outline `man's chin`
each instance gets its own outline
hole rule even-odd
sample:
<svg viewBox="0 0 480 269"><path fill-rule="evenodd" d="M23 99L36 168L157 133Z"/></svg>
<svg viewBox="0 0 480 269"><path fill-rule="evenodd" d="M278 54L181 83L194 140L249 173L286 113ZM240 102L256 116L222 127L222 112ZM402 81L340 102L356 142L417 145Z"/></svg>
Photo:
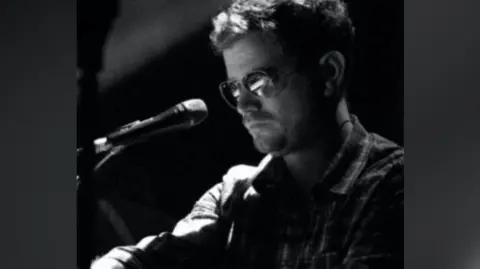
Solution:
<svg viewBox="0 0 480 269"><path fill-rule="evenodd" d="M258 151L263 154L270 154L274 156L281 156L285 154L286 150L286 140L281 138L273 139L275 138L269 138L271 139L265 138L253 137L253 139L254 145L257 150Z"/></svg>

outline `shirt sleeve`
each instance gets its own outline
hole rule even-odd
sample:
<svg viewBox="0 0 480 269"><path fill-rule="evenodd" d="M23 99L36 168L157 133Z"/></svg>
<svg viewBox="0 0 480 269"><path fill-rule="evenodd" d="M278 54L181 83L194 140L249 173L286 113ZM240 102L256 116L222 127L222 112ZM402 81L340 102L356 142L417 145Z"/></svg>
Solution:
<svg viewBox="0 0 480 269"><path fill-rule="evenodd" d="M342 265L335 269L381 269L385 268L394 269L403 269L403 247L404 235L403 231L404 215L404 182L403 165L401 171L389 176L383 179L375 188L362 217L359 226L354 235L352 242L349 246L347 253L343 260Z"/></svg>
<svg viewBox="0 0 480 269"><path fill-rule="evenodd" d="M228 225L222 216L221 203L223 184L219 183L212 188L207 192L195 203L191 212L177 223L172 232L173 236L180 238L209 251L214 251L221 247L222 243L219 239L221 230L226 230Z"/></svg>
<svg viewBox="0 0 480 269"><path fill-rule="evenodd" d="M179 221L171 232L165 232L159 235L146 237L135 246L124 246L115 248L100 259L111 259L122 264L125 269L153 269L160 268L164 269L171 268L213 268L222 263L222 259L231 226L231 221L236 208L243 200L243 195L250 185L249 176L255 168L247 166L237 166L230 169L221 182L212 187L197 200L189 214Z"/></svg>
<svg viewBox="0 0 480 269"><path fill-rule="evenodd" d="M219 207L223 184L220 183L209 189L194 205L193 208L189 214L178 222L172 232L164 232L159 235L146 237L140 241L137 245L125 246L120 246L113 249L108 253L92 264L92 269L98 269L94 265L105 263L105 260L113 260L118 263L122 264L123 268L127 269L186 268L202 268L206 263L211 264L219 252L221 245L219 230L220 225L219 216L220 212Z"/></svg>

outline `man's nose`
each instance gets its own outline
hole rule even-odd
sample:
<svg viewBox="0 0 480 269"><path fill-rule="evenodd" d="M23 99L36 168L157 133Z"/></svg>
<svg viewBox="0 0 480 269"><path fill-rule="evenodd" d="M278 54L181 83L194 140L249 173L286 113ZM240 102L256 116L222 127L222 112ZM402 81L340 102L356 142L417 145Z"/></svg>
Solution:
<svg viewBox="0 0 480 269"><path fill-rule="evenodd" d="M247 90L243 88L240 90L240 94L238 98L237 107L237 112L242 116L250 112L260 110L262 105L261 101L259 97L247 91Z"/></svg>

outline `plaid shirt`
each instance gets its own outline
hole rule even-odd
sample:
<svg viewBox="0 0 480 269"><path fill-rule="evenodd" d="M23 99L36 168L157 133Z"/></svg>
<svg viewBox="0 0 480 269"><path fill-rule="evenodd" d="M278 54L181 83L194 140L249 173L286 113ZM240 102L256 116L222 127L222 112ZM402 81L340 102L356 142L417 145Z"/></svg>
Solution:
<svg viewBox="0 0 480 269"><path fill-rule="evenodd" d="M268 156L256 167L242 165L231 168L220 183L213 187L198 200L190 214L179 222L172 233L164 233L153 239L147 246L121 248L124 254L129 253L128 260L137 263L131 268L209 268L203 262L211 264L214 259L217 267L234 268L342 269L382 269L403 268L403 184L404 150L393 143L375 134L368 133L354 115L354 127L322 178L314 188L310 197L303 195L287 172L282 159ZM143 266L148 262L140 258L149 256L151 267Z"/></svg>

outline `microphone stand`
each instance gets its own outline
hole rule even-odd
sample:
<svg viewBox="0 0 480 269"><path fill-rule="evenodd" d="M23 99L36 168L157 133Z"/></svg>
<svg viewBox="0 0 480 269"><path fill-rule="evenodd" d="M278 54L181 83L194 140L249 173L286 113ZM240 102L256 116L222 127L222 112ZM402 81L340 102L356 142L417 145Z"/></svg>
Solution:
<svg viewBox="0 0 480 269"><path fill-rule="evenodd" d="M90 0L77 0L77 82L79 89L79 96L77 102L77 140L83 148L82 160L77 161L77 202L77 268L89 268L94 257L93 238L93 218L96 196L93 184L95 161L96 154L93 142L95 138L94 132L96 125L95 117L96 107L96 98L99 86L98 75L103 67L103 49L107 35L118 12L118 5L117 0L104 0L100 1Z"/></svg>

